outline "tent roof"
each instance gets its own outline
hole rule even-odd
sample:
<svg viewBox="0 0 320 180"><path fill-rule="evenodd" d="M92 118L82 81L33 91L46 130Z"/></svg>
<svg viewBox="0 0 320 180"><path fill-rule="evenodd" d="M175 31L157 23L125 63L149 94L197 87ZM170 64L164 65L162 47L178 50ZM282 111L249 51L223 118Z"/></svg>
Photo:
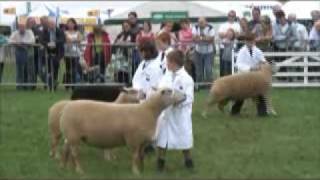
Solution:
<svg viewBox="0 0 320 180"><path fill-rule="evenodd" d="M113 16L112 19L126 19L130 11L136 11L138 15L139 18L150 18L151 14L151 12L162 11L187 11L190 18L191 17L198 17L202 16L209 17L217 17L226 16L226 13L213 9L194 3L182 1L177 2L163 1L161 2L154 1L150 2L147 2L140 5L134 8L128 10L120 14Z"/></svg>

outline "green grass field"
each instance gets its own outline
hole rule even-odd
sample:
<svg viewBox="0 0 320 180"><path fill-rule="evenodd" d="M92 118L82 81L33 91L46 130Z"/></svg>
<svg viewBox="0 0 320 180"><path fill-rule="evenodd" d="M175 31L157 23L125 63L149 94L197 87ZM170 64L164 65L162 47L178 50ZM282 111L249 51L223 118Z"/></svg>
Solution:
<svg viewBox="0 0 320 180"><path fill-rule="evenodd" d="M194 177L205 178L310 178L320 178L320 113L319 108L320 96L319 89L274 89L273 94L273 105L278 113L278 117L256 118L254 105L248 100L240 117L231 117L218 111L217 108L213 108L207 120L200 117L202 106L207 94L204 90L196 93L193 114L194 146L193 153L195 164L195 172L189 172L184 168L182 152L170 151L167 155L167 168L165 173L157 174L155 166L155 154L148 155L145 160L145 169L142 175L143 178L175 178L179 177L190 178ZM0 110L0 178L76 178L80 176L70 169L60 169L57 162L49 158L49 149L47 119L48 108L59 99L68 98L69 94L62 89L55 93L51 93L41 90L33 92L17 92L14 88L2 87L0 91L0 99L1 103ZM119 148L115 151L119 159L112 161L103 160L102 150L84 145L81 148L81 162L86 173L83 177L90 178L125 178L132 177L131 168L131 157L127 148Z"/></svg>

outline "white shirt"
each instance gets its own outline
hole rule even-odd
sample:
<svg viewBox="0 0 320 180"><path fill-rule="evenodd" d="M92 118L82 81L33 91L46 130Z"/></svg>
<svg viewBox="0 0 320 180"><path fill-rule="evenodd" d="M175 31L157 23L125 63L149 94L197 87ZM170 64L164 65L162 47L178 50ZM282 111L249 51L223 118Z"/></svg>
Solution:
<svg viewBox="0 0 320 180"><path fill-rule="evenodd" d="M234 30L236 34L239 33L240 33L241 29L240 24L237 22L230 23L229 21L227 22L226 22L220 25L218 33L226 33L230 28ZM223 43L220 43L220 48L224 48L224 47ZM224 38L219 40L221 41L222 42L226 39Z"/></svg>
<svg viewBox="0 0 320 180"><path fill-rule="evenodd" d="M295 23L291 25L297 26L296 27L296 31L298 40L294 43L294 47L300 48L304 48L306 44L305 42L308 40L308 34L307 30L305 26L299 23Z"/></svg>
<svg viewBox="0 0 320 180"><path fill-rule="evenodd" d="M313 40L320 41L320 32L318 32L315 27L316 26L313 26L309 34L309 40Z"/></svg>
<svg viewBox="0 0 320 180"><path fill-rule="evenodd" d="M152 87L157 87L159 82L163 75L162 69L160 67L159 61L156 59L152 60L148 60L148 61L143 60L139 65L133 77L132 84L133 88L140 90L144 93L145 93L147 98L149 97L151 92L152 92Z"/></svg>
<svg viewBox="0 0 320 180"><path fill-rule="evenodd" d="M202 44L196 44L195 48L197 52L205 54L213 52L214 43L204 43ZM208 37L214 37L215 35L215 31L211 25L207 25L203 30L203 35ZM200 36L201 34L201 29L198 24L192 28L192 35L195 36Z"/></svg>
<svg viewBox="0 0 320 180"><path fill-rule="evenodd" d="M22 34L18 31L13 32L9 39L9 42L12 43L21 43L30 44L35 43L35 39L34 35L32 31L28 29L26 29L24 33L25 34Z"/></svg>
<svg viewBox="0 0 320 180"><path fill-rule="evenodd" d="M251 68L256 67L260 62L264 62L267 60L265 60L263 52L258 48L255 46L252 47L252 56L251 56L248 48L247 45L244 45L239 51L237 55L236 62L235 66L236 66L239 72L246 72L250 71Z"/></svg>
<svg viewBox="0 0 320 180"><path fill-rule="evenodd" d="M174 73L172 72L167 73L161 80L158 87L161 88L165 87L185 93L186 97L186 100L175 106L170 106L163 111L159 117L155 136L157 146L162 148L175 149L189 149L193 147L192 119L192 106L194 98L194 83L190 75L186 72L183 67Z"/></svg>

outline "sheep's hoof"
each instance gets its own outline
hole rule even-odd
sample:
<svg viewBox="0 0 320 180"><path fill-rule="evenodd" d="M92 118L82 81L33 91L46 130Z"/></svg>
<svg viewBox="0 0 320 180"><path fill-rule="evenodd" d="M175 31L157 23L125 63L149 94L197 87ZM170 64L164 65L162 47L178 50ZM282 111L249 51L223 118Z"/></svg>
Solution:
<svg viewBox="0 0 320 180"><path fill-rule="evenodd" d="M104 159L107 161L109 161L117 159L117 156L113 153L109 151L104 151Z"/></svg>
<svg viewBox="0 0 320 180"><path fill-rule="evenodd" d="M139 176L140 176L140 172L137 168L133 168L132 170L134 175Z"/></svg>
<svg viewBox="0 0 320 180"><path fill-rule="evenodd" d="M76 167L76 173L80 174L78 175L83 175L84 173L83 169L79 167Z"/></svg>

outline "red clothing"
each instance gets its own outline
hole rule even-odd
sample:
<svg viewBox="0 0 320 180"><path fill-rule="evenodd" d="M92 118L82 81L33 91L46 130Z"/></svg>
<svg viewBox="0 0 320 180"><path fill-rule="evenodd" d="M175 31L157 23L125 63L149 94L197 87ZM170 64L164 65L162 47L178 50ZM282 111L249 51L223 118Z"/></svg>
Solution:
<svg viewBox="0 0 320 180"><path fill-rule="evenodd" d="M93 60L94 55L95 55L93 51L94 51L93 44L94 46L94 35L93 33L89 33L87 37L87 43L84 54L84 58L87 64L90 65ZM103 48L102 46L105 62L107 64L109 64L111 60L111 47L110 40L109 36L107 32L103 32L102 37Z"/></svg>
<svg viewBox="0 0 320 180"><path fill-rule="evenodd" d="M154 34L152 32L146 33L144 31L140 31L136 38L136 42L139 43L141 43L139 42L143 39L148 39L153 40L154 38Z"/></svg>

